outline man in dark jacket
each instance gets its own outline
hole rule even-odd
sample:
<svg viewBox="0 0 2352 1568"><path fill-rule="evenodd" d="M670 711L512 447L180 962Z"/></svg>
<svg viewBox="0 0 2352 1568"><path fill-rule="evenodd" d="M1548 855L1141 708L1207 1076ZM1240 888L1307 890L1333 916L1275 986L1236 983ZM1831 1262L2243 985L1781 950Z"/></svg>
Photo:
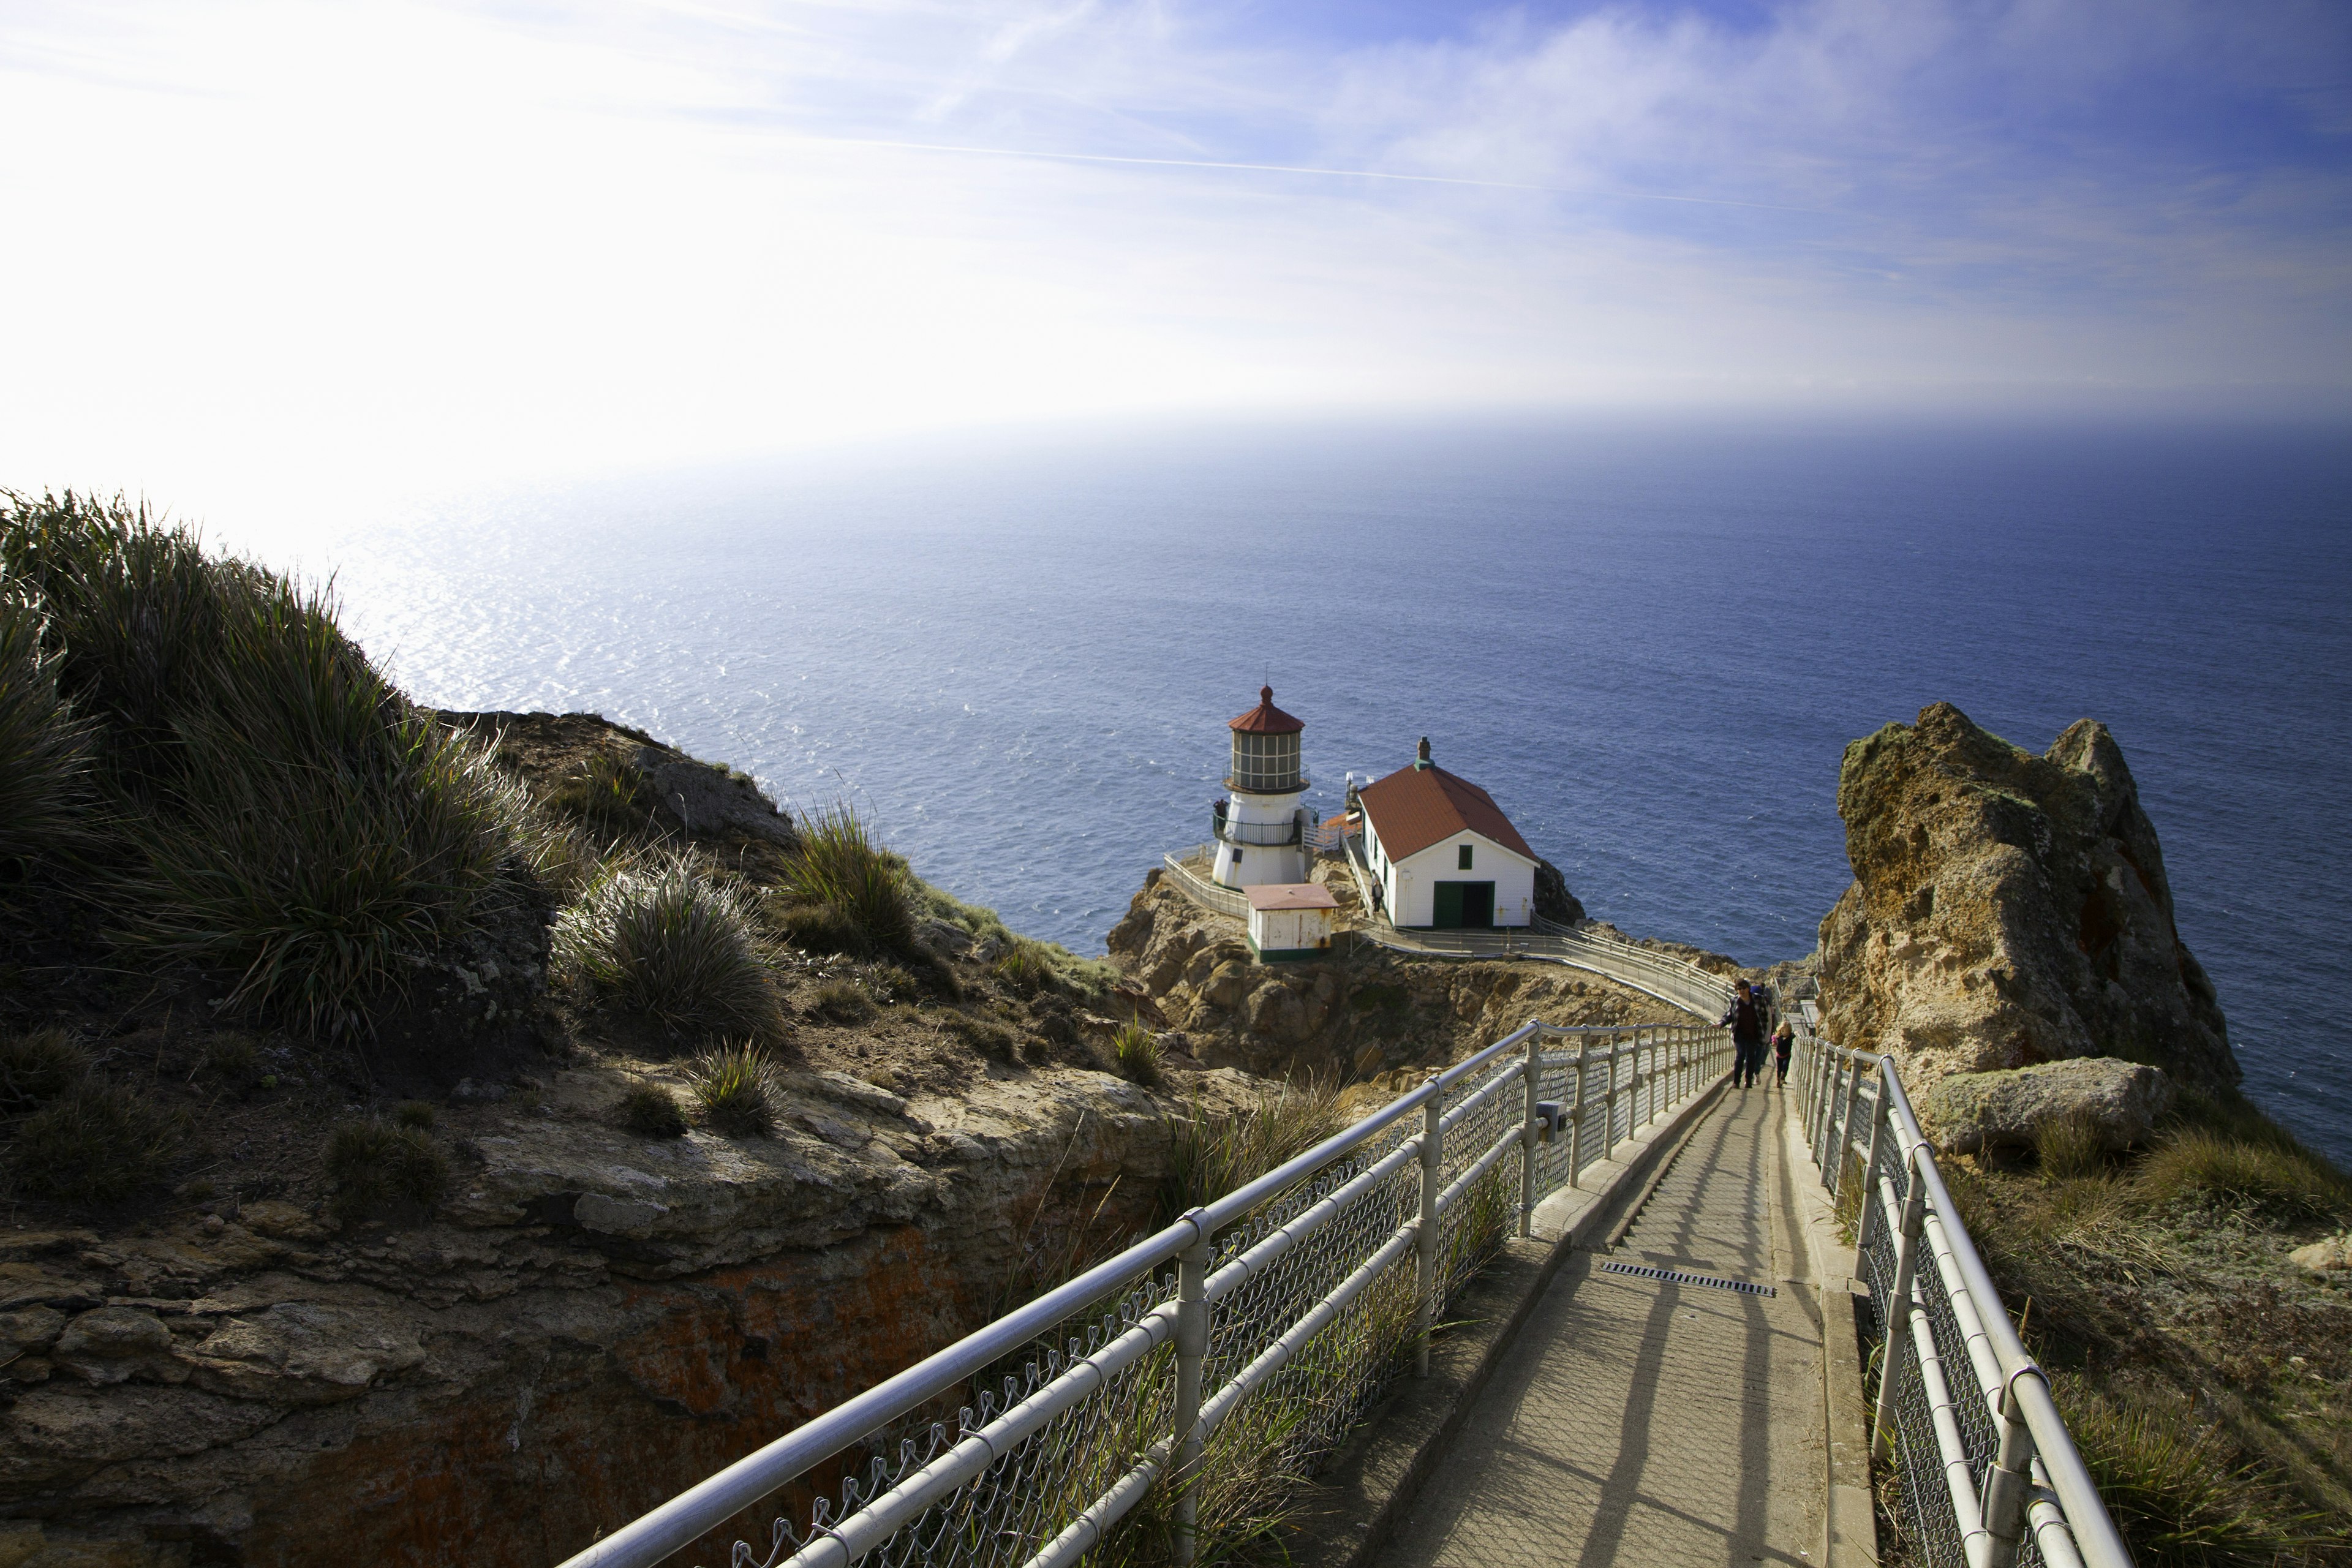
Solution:
<svg viewBox="0 0 2352 1568"><path fill-rule="evenodd" d="M1734 1084L1743 1089L1755 1082L1761 1070L1765 1036L1760 1013L1747 981L1735 982L1734 997L1720 1023L1731 1028L1735 1047Z"/></svg>

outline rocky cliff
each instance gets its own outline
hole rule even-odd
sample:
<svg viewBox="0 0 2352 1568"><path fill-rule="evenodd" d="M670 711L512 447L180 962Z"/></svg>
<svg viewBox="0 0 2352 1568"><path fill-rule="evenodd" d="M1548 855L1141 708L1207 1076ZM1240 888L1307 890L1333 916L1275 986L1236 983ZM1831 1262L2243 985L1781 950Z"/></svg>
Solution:
<svg viewBox="0 0 2352 1568"><path fill-rule="evenodd" d="M1981 730L1949 703L1927 708L1913 726L1891 724L1846 749L1837 798L1855 879L1821 925L1820 973L1829 1035L1845 1045L1893 1053L1916 1092L1948 1073L1983 1071L2074 1058L2111 1057L2158 1066L2190 1083L2231 1084L2240 1077L2211 983L2179 935L2160 847L2118 744L2101 723L2079 721L2038 757Z"/></svg>
<svg viewBox="0 0 2352 1568"><path fill-rule="evenodd" d="M1137 980L1160 1010L1185 1051L1205 1065L1238 1068L1255 1073L1393 1087L1423 1069L1455 1060L1535 1017L1560 1026L1690 1022L1689 1016L1649 996L1588 973L1529 960L1457 961L1402 958L1341 932L1329 961L1267 965L1255 962L1238 921L1202 910L1154 870L1107 940L1111 960ZM1354 908L1351 895L1342 898L1343 913Z"/></svg>

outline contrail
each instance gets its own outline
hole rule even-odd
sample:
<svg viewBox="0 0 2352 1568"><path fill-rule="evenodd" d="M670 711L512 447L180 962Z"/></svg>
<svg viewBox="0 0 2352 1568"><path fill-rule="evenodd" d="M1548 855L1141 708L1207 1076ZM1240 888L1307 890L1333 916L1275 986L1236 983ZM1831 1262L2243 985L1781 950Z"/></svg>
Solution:
<svg viewBox="0 0 2352 1568"><path fill-rule="evenodd" d="M1071 162L1269 173L1451 185L1578 196L1595 196L1687 205L1700 205L1819 215L1818 209L1768 203L1599 188L1557 187L1524 183L1366 170L1236 162L1083 153L862 138L796 136L790 139L811 143Z"/></svg>

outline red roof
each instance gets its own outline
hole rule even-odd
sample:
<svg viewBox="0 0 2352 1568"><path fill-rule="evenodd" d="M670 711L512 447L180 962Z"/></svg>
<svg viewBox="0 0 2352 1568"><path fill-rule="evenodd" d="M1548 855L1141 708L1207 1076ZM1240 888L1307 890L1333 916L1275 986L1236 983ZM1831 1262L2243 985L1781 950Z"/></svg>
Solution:
<svg viewBox="0 0 2352 1568"><path fill-rule="evenodd" d="M1297 884L1267 884L1253 886L1245 889L1252 910L1264 911L1309 910L1336 910L1337 900L1324 885L1314 883Z"/></svg>
<svg viewBox="0 0 2352 1568"><path fill-rule="evenodd" d="M1296 733L1304 730L1303 721L1274 707L1270 685L1261 688L1261 700L1258 706L1229 721L1229 729L1237 731L1268 734Z"/></svg>
<svg viewBox="0 0 2352 1568"><path fill-rule="evenodd" d="M1360 789L1360 799L1385 853L1391 859L1402 859L1465 831L1475 833L1531 860L1538 858L1484 789L1433 764L1425 768L1406 767Z"/></svg>

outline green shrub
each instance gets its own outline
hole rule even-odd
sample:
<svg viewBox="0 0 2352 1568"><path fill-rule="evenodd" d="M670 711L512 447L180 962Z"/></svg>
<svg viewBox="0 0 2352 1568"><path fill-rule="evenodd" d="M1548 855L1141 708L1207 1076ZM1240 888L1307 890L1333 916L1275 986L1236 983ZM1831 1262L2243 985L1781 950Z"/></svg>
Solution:
<svg viewBox="0 0 2352 1568"><path fill-rule="evenodd" d="M816 1013L836 1023L854 1024L871 1017L876 1010L873 999L857 984L845 981L830 981L820 986L814 994L812 1005Z"/></svg>
<svg viewBox="0 0 2352 1568"><path fill-rule="evenodd" d="M651 1083L640 1083L628 1089L617 1107L617 1120L625 1130L646 1138L663 1139L684 1136L688 1130L688 1122L674 1097L666 1089Z"/></svg>
<svg viewBox="0 0 2352 1568"><path fill-rule="evenodd" d="M400 1127L429 1130L434 1126L436 1119L436 1108L427 1102L417 1100L402 1102L395 1110L394 1121Z"/></svg>
<svg viewBox="0 0 2352 1568"><path fill-rule="evenodd" d="M782 918L796 944L813 951L841 952L865 957L918 955L904 863L877 846L854 809L845 805L820 810L798 825L798 841L789 856L779 885L787 911ZM798 916L794 911L812 909L825 911L819 917Z"/></svg>
<svg viewBox="0 0 2352 1568"><path fill-rule="evenodd" d="M698 1039L732 1034L766 1041L780 1038L785 1029L773 973L760 944L745 903L736 892L706 878L694 862L682 857L645 870L625 868L606 873L560 917L553 937L557 966L624 1010L646 1016L685 1037Z"/></svg>
<svg viewBox="0 0 2352 1568"><path fill-rule="evenodd" d="M2096 1119L2085 1111L2079 1110L2042 1121L2034 1130L2034 1142L2039 1167L2046 1180L2060 1182L2093 1175L2105 1167L2105 1140Z"/></svg>
<svg viewBox="0 0 2352 1568"><path fill-rule="evenodd" d="M27 1110L58 1097L86 1074L90 1065L87 1052L62 1029L48 1028L20 1035L0 1036L0 1113Z"/></svg>
<svg viewBox="0 0 2352 1568"><path fill-rule="evenodd" d="M330 599L246 563L206 557L194 536L120 502L101 503L70 494L0 505L0 570L37 601L58 689L88 726L105 815L116 824L131 865L103 889L122 936L156 955L235 973L234 1000L315 1026L353 1026L370 1000L410 973L407 961L457 936L513 891L515 795L478 752L408 705L338 630Z"/></svg>
<svg viewBox="0 0 2352 1568"><path fill-rule="evenodd" d="M158 1177L184 1135L184 1119L160 1110L126 1087L92 1076L80 1078L16 1125L8 1157L16 1188L26 1195L71 1201L109 1202L121 1199Z"/></svg>
<svg viewBox="0 0 2352 1568"><path fill-rule="evenodd" d="M1159 1039L1140 1023L1130 1021L1120 1027L1114 1036L1111 1046L1112 1058L1117 1070L1120 1075L1143 1087L1157 1088L1163 1079L1163 1053Z"/></svg>
<svg viewBox="0 0 2352 1568"><path fill-rule="evenodd" d="M400 1214L403 1210L428 1213L446 1194L451 1178L447 1160L423 1128L370 1120L342 1123L331 1132L324 1152L324 1166L335 1187L331 1207L340 1219L350 1221Z"/></svg>
<svg viewBox="0 0 2352 1568"><path fill-rule="evenodd" d="M54 860L89 847L97 798L87 728L76 722L56 686L55 658L41 647L38 611L18 595L0 587L0 757L8 761L0 770L0 859Z"/></svg>
<svg viewBox="0 0 2352 1568"><path fill-rule="evenodd" d="M2246 1141L2191 1125L2168 1135L2140 1162L2134 1186L2143 1201L2161 1204L2200 1193L2290 1216L2330 1217L2352 1211L2352 1184L2323 1159L2285 1140Z"/></svg>
<svg viewBox="0 0 2352 1568"><path fill-rule="evenodd" d="M755 1044L739 1043L723 1046L697 1058L688 1073L692 1090L706 1121L718 1131L740 1138L769 1135L775 1121L771 1064L765 1052Z"/></svg>
<svg viewBox="0 0 2352 1568"><path fill-rule="evenodd" d="M2318 1552L2352 1547L2352 1532L2331 1515L2305 1509L2232 1452L2220 1434L2186 1409L2159 1410L2116 1402L2095 1393L2081 1378L2061 1377L2057 1388L2067 1426L2115 1521L2144 1568L2267 1568L2278 1563L2324 1560Z"/></svg>

